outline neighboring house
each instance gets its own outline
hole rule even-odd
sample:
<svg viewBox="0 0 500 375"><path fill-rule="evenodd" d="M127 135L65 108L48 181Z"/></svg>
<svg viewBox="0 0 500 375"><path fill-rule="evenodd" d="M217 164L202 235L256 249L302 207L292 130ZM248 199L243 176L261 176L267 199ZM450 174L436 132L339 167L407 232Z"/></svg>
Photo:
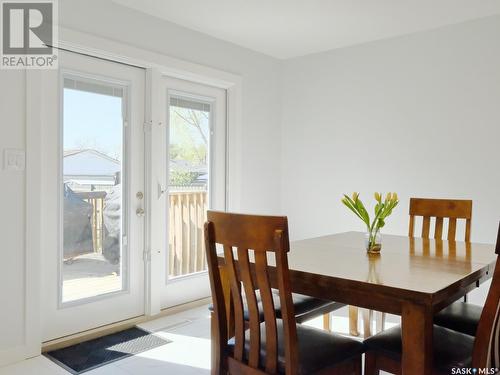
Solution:
<svg viewBox="0 0 500 375"><path fill-rule="evenodd" d="M86 149L82 150L65 150L63 167L64 183L68 184L73 191L106 190L118 183L119 173L121 170L121 162L93 149Z"/></svg>

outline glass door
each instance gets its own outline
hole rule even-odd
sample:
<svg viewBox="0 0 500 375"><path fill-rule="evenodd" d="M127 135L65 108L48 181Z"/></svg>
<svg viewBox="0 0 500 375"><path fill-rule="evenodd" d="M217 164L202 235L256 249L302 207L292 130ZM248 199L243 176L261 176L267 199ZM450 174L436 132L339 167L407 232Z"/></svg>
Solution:
<svg viewBox="0 0 500 375"><path fill-rule="evenodd" d="M210 295L204 244L203 226L206 219L207 208L225 210L226 161L226 94L225 90L165 77L163 81L165 100L163 100L167 125L166 134L167 155L166 166L168 179L167 228L166 284L162 296L162 307L168 307L206 297Z"/></svg>
<svg viewBox="0 0 500 375"><path fill-rule="evenodd" d="M144 246L144 107L145 73L143 69L68 52L60 52L60 71L44 73L45 90L44 105L46 109L43 145L44 164L46 169L43 179L44 231L42 304L44 317L43 340L49 340L144 314L144 265L142 257Z"/></svg>

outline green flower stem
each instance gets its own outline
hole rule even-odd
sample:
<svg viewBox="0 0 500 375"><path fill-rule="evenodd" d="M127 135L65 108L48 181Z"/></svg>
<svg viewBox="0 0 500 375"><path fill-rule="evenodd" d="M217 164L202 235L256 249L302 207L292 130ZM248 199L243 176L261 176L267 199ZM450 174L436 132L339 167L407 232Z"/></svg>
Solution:
<svg viewBox="0 0 500 375"><path fill-rule="evenodd" d="M375 216L372 222L370 216L363 203L359 198L359 194L354 192L352 198L344 193L344 198L342 198L342 203L364 222L366 226L368 234L368 245L369 249L373 248L376 244L376 237L380 230L385 224L385 219L390 216L393 210L399 203L396 193L389 193L384 201L381 200L381 193L375 193L375 199L377 203L374 210Z"/></svg>

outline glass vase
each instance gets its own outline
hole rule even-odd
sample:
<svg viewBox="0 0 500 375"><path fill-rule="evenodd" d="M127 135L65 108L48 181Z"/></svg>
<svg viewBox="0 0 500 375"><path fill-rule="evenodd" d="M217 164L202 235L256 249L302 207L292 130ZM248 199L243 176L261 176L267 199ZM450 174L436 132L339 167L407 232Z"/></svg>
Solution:
<svg viewBox="0 0 500 375"><path fill-rule="evenodd" d="M379 254L381 250L382 246L381 236L380 234L380 230L372 230L371 232L367 232L365 235L365 243L366 251L369 253L375 254Z"/></svg>

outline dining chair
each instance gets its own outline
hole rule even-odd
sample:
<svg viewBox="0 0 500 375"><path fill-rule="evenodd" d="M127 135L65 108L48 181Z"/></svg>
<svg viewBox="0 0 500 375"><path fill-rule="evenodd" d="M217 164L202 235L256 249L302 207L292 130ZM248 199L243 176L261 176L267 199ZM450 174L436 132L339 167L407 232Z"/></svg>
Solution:
<svg viewBox="0 0 500 375"><path fill-rule="evenodd" d="M433 238L443 240L443 227L446 218L448 222L448 228L446 238L449 241L455 241L456 237L457 219L465 219L465 231L464 242L470 242L471 225L472 215L472 200L433 199L431 198L410 198L409 211L410 220L408 237L415 237L415 227L416 217L422 217L422 223L421 238L429 238L431 231L431 218L435 220ZM437 320L443 325L453 329L458 319L461 327L470 327L463 333L468 333L473 329L473 321L479 319L477 307L466 305L467 296L464 296L464 302L456 302L445 309L437 316ZM377 326L377 332L383 331L385 324L386 314L381 312L376 312ZM461 322L458 318L462 317Z"/></svg>
<svg viewBox="0 0 500 375"><path fill-rule="evenodd" d="M480 306L474 304L461 302L455 302L434 316L434 324L435 324L474 336L476 335L479 322L483 308ZM499 227L496 245L496 253L500 255L500 223Z"/></svg>
<svg viewBox="0 0 500 375"><path fill-rule="evenodd" d="M433 237L435 239L443 239L443 227L446 218L448 222L448 227L446 237L447 241L455 241L457 230L457 219L465 219L465 231L464 242L470 242L472 213L472 200L433 199L429 198L410 198L409 211L410 220L408 237L415 237L415 229L416 217L422 217L422 223L421 238L429 238L431 231L431 219L434 218L435 223ZM449 328L453 328L457 326L464 327L468 327L464 333L468 333L475 329L474 320L477 324L481 310L474 306L470 306L466 304L467 296L464 296L463 302L457 302L442 311L436 318L439 324ZM371 319L373 312L365 309L363 312L364 338L371 335ZM385 324L386 314L382 312L375 312L377 332L383 331ZM350 329L352 333L356 333L354 327L357 327L357 308L350 306Z"/></svg>
<svg viewBox="0 0 500 375"><path fill-rule="evenodd" d="M415 228L415 217L419 216L423 217L421 237L426 238L430 237L431 218L435 218L434 239L443 239L443 227L444 219L448 219L448 229L446 237L447 241L452 241L456 240L457 219L461 219L465 220L465 228L464 241L470 243L472 214L472 200L429 199L423 198L410 198L410 214L409 237L414 237ZM437 314L434 319L435 324L463 332L469 334L475 334L482 308L467 303L467 295L465 295L462 301L458 301L452 304Z"/></svg>
<svg viewBox="0 0 500 375"><path fill-rule="evenodd" d="M310 374L314 373L335 374L361 374L361 357L364 347L360 342L346 337L296 323L291 289L287 254L290 250L288 236L287 218L276 216L260 216L208 211L205 232L206 253L213 303L212 324L212 374ZM277 317L271 285L273 281L278 292L281 309L281 318ZM269 267L275 267L276 279L271 281ZM248 308L248 321L244 316L244 300ZM223 284L229 286L229 293L224 293ZM257 289L260 295L260 309L256 294ZM221 278L221 268L226 273ZM261 311L264 319L260 318Z"/></svg>
<svg viewBox="0 0 500 375"><path fill-rule="evenodd" d="M462 368L491 369L500 367L500 309L500 256L500 226L499 226L496 250L497 258L492 280L484 307L479 320L475 337L450 329L436 325L433 326L433 374L465 373L456 370ZM401 327L397 326L375 335L364 341L366 349L365 360L365 375L375 375L382 371L401 374L401 360L402 354Z"/></svg>

